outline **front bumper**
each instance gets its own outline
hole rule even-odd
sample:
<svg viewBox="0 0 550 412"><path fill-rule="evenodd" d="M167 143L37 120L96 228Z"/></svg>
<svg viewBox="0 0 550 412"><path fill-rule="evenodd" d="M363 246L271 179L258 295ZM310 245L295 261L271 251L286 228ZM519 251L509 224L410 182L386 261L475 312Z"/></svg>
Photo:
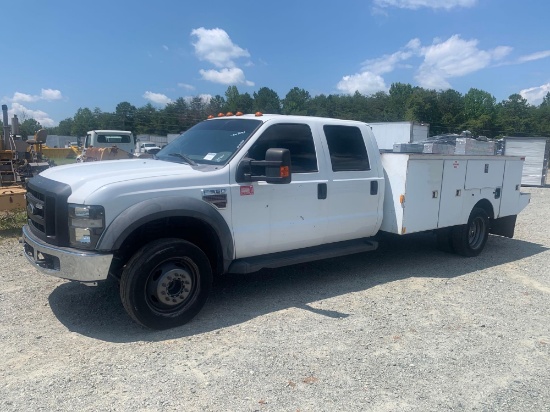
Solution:
<svg viewBox="0 0 550 412"><path fill-rule="evenodd" d="M73 248L59 247L48 244L37 238L31 231L27 224L22 231L25 255L31 264L41 272L49 275L65 279L87 283L93 283L107 278L113 255L111 254L103 254L92 251L84 251Z"/></svg>

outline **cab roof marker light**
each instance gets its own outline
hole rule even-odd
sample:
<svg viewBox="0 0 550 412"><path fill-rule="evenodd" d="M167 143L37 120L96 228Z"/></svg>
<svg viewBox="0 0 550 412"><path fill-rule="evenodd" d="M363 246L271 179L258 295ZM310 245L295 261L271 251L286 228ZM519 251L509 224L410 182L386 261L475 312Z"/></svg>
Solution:
<svg viewBox="0 0 550 412"><path fill-rule="evenodd" d="M209 115L207 118L207 119L211 119L215 117L213 115Z"/></svg>
<svg viewBox="0 0 550 412"><path fill-rule="evenodd" d="M218 116L219 117L224 117L225 116L224 113L220 113L222 112L218 113L217 117Z"/></svg>
<svg viewBox="0 0 550 412"><path fill-rule="evenodd" d="M237 112L236 112L235 116L243 116L243 113L239 111Z"/></svg>
<svg viewBox="0 0 550 412"><path fill-rule="evenodd" d="M232 112L228 112L227 111L226 116L233 116L234 114Z"/></svg>
<svg viewBox="0 0 550 412"><path fill-rule="evenodd" d="M257 117L259 117L263 116L263 113L259 111L255 113L256 118Z"/></svg>

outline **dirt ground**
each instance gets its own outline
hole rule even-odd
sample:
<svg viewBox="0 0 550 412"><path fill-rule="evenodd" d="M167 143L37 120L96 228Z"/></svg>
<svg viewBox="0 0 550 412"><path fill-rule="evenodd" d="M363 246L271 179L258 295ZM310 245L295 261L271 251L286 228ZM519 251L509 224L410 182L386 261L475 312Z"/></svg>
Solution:
<svg viewBox="0 0 550 412"><path fill-rule="evenodd" d="M491 236L484 252L477 258L464 258L436 250L434 236L423 234L384 239L378 251L240 276L228 276L216 284L212 296L199 316L183 327L161 332L147 330L131 322L119 300L116 282L110 281L90 287L42 275L27 263L17 238L3 236L0 248L0 411L78 410L89 411L144 411L429 411L452 410L505 411L550 410L550 230L550 188L522 188L532 194L532 202L519 216L514 240Z"/></svg>

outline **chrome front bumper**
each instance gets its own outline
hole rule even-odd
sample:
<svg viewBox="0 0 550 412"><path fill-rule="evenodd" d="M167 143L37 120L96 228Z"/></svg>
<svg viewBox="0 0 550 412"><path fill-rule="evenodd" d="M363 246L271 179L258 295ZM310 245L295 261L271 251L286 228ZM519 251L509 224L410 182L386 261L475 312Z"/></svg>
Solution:
<svg viewBox="0 0 550 412"><path fill-rule="evenodd" d="M25 256L29 261L37 269L45 274L65 279L87 283L94 283L107 278L113 255L111 254L102 254L92 251L85 251L72 248L58 247L45 243L34 235L31 231L27 224L22 229Z"/></svg>

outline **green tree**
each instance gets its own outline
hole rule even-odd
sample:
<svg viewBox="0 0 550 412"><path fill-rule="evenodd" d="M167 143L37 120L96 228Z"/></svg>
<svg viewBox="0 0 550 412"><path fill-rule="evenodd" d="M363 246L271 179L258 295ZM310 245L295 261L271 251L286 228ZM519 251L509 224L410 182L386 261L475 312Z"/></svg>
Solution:
<svg viewBox="0 0 550 412"><path fill-rule="evenodd" d="M254 100L254 105L253 107L255 111L259 111L264 113L268 113L277 114L281 113L281 104L280 99L277 93L273 90L266 87L263 87L253 94Z"/></svg>
<svg viewBox="0 0 550 412"><path fill-rule="evenodd" d="M405 120L405 115L407 108L407 104L409 99L413 93L413 88L410 84L399 83L392 83L389 90L388 113L388 121L401 121Z"/></svg>
<svg viewBox="0 0 550 412"><path fill-rule="evenodd" d="M225 93L226 100L226 104L225 108L229 111L234 113L240 110L239 106L240 106L241 103L240 98L240 94L237 87L235 86L229 86Z"/></svg>
<svg viewBox="0 0 550 412"><path fill-rule="evenodd" d="M472 132L476 135L485 135L489 137L495 136L496 100L490 93L477 89L471 88L464 97L464 116L465 118L463 126Z"/></svg>
<svg viewBox="0 0 550 412"><path fill-rule="evenodd" d="M497 107L498 119L498 123L501 133L511 136L526 135L531 132L531 124L533 123L531 120L535 113L531 106L527 102L527 100L518 94L511 94L508 99L501 102Z"/></svg>
<svg viewBox="0 0 550 412"><path fill-rule="evenodd" d="M60 121L55 134L63 136L70 136L73 124L73 118L67 118L61 121Z"/></svg>
<svg viewBox="0 0 550 412"><path fill-rule="evenodd" d="M92 130L97 129L96 118L92 112L89 108L79 108L73 118L73 122L71 130L71 135L76 136L85 136L88 131Z"/></svg>
<svg viewBox="0 0 550 412"><path fill-rule="evenodd" d="M212 97L208 103L206 109L207 113L210 115L216 116L220 113L224 113L228 110L225 110L226 103L225 99L221 96L219 95L215 95L217 96Z"/></svg>
<svg viewBox="0 0 550 412"><path fill-rule="evenodd" d="M439 112L441 116L441 124L431 126L432 130L435 134L457 132L458 130L464 122L464 97L458 91L451 89L446 90L438 93L438 97L437 101Z"/></svg>
<svg viewBox="0 0 550 412"><path fill-rule="evenodd" d="M135 119L136 107L132 105L128 102L125 101L118 104L115 109L115 116L116 122L122 130L127 130L134 131L135 125Z"/></svg>
<svg viewBox="0 0 550 412"><path fill-rule="evenodd" d="M42 129L42 125L39 122L32 118L27 118L29 119L26 119L21 123L19 128L19 132L23 138L23 139L27 139L28 137L32 137L38 130Z"/></svg>
<svg viewBox="0 0 550 412"><path fill-rule="evenodd" d="M440 124L440 117L438 107L438 98L436 90L429 90L418 87L414 89L412 94L407 101L406 107L405 118L407 120L417 122L425 122L436 125L436 124Z"/></svg>
<svg viewBox="0 0 550 412"><path fill-rule="evenodd" d="M290 90L282 101L282 110L283 114L304 115L308 115L308 106L311 100L311 97L308 91L295 87Z"/></svg>

